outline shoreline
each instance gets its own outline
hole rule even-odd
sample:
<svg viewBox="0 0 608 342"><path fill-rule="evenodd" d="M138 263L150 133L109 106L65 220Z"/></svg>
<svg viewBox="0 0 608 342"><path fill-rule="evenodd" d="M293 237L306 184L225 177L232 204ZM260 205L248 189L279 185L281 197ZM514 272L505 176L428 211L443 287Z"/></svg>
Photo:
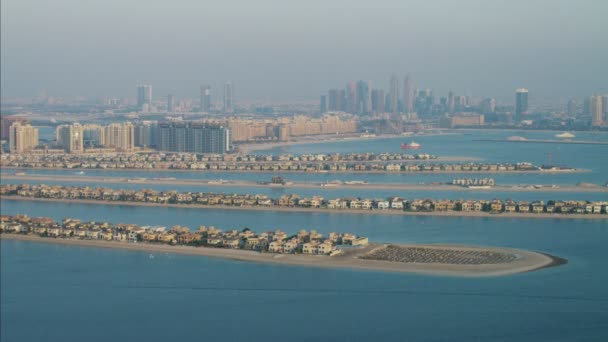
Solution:
<svg viewBox="0 0 608 342"><path fill-rule="evenodd" d="M206 186L211 187L245 187L279 189L302 189L341 190L346 189L369 190L412 190L486 192L493 191L516 192L608 192L608 187L596 186L561 186L554 188L548 185L544 185L540 188L534 188L532 184L510 185L497 185L490 188L471 188L448 184L423 184L389 183L343 184L324 186L320 183L306 182L294 182L284 185L261 184L255 181L241 180L233 180L222 183L210 183L214 180L179 179L126 179L121 177L79 176L75 177L66 175L2 175L2 178L8 180L70 182L84 182L108 184L150 184Z"/></svg>
<svg viewBox="0 0 608 342"><path fill-rule="evenodd" d="M408 273L444 276L477 277L502 276L534 271L563 264L562 259L547 254L508 248L427 244L421 244L397 245L401 247L448 248L458 250L480 250L515 254L518 258L509 263L473 265L469 264L412 263L376 260L367 260L358 258L376 248L384 246L383 244L371 244L366 247L350 251L338 256L292 255L273 254L242 250L202 247L178 246L145 243L133 244L125 242L52 238L47 238L30 235L0 234L0 240L12 240L39 243L47 243L94 248L120 249L133 251L159 253L170 253L201 256L248 262L262 263L266 264L370 271Z"/></svg>
<svg viewBox="0 0 608 342"><path fill-rule="evenodd" d="M107 201L78 199L78 200L43 198L36 198L2 195L0 200L24 201L39 202L49 202L69 204L84 204L103 205L126 206L155 207L177 208L211 210L230 210L253 211L276 212L293 212L316 213L341 214L376 215L422 216L459 217L502 218L511 218L564 219L585 219L608 220L608 214L602 214L596 215L590 214L571 214L549 213L538 214L530 213L508 213L492 214L488 212L480 212L470 211L466 212L458 211L414 212L395 210L375 210L341 209L307 208L288 207L238 206L216 205L180 204L165 204L159 203Z"/></svg>
<svg viewBox="0 0 608 342"><path fill-rule="evenodd" d="M417 137L452 135L462 135L462 133L456 132L441 133L433 132L435 133L406 135L398 134L381 134L369 136L361 136L366 133L347 133L339 135L330 135L326 134L314 136L304 136L299 138L295 137L293 141L275 142L266 142L256 143L246 142L239 144L235 144L239 147L239 152L244 154L253 153L260 151L265 151L277 148L299 145L330 143L341 142L353 142L370 140L389 139L398 138L409 139Z"/></svg>

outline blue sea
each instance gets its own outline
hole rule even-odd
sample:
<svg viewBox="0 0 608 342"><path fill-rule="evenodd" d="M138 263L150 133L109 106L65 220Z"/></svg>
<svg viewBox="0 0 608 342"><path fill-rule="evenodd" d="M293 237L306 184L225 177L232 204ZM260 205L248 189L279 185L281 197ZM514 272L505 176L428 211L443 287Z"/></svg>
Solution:
<svg viewBox="0 0 608 342"><path fill-rule="evenodd" d="M551 254L568 259L567 265L504 277L468 278L270 265L194 256L157 254L150 258L150 253L1 240L0 341L264 341L269 340L302 341L608 341L608 248L608 220L419 217L322 213L259 212L8 201L0 201L2 214L24 213L61 219L70 216L90 220L171 226L177 224L188 226L211 225L224 229L249 227L257 231L279 228L291 233L303 228L324 232L345 231L365 235L378 242L473 244L527 249ZM608 146L492 143L474 142L477 136L524 135L529 138L550 138L554 132L472 132L472 136L464 134L413 138L433 153L472 156L491 160L528 161L542 164L548 150L564 164L590 169L583 181L604 182L608 169ZM337 143L298 145L270 152L330 152L366 150L381 152L405 139L385 139L356 144ZM521 183L573 183L572 175L522 175ZM587 193L568 196L593 195L606 200L602 194ZM129 177L152 177L146 174L129 173ZM535 196L540 194L523 192L512 196ZM327 198L338 190L322 190ZM228 179L229 174L215 174L215 178ZM251 190L227 188L227 193ZM425 176L414 176L411 182L419 182ZM434 197L433 192L422 192L421 196ZM595 135L581 140L601 139Z"/></svg>

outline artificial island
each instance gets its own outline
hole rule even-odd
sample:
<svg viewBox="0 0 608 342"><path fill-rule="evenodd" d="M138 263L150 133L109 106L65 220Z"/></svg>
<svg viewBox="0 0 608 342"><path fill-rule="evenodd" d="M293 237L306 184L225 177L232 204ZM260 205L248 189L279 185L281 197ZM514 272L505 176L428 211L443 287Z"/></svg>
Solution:
<svg viewBox="0 0 608 342"><path fill-rule="evenodd" d="M330 233L326 236L315 231L302 230L290 236L279 229L258 234L248 228L223 231L214 227L201 226L194 232L187 227L174 226L168 230L164 227L139 226L134 224L114 224L106 222L86 222L73 218L67 218L59 222L47 217L30 217L26 215L1 215L0 220L0 238L5 239L55 243L88 247L115 248L150 252L150 258L154 258L154 253L170 253L206 256L253 262L318 267L417 273L458 276L498 276L533 271L566 263L565 259L541 253L509 248L445 245L430 245L369 243L368 238L349 233Z"/></svg>

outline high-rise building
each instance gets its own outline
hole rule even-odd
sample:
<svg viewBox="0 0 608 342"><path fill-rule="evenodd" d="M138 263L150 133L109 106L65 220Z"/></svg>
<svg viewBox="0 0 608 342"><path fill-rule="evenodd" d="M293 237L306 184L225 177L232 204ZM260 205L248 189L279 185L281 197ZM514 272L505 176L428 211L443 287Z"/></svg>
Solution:
<svg viewBox="0 0 608 342"><path fill-rule="evenodd" d="M103 128L102 126L93 124L86 124L82 126L83 128L83 142L85 146L104 146Z"/></svg>
<svg viewBox="0 0 608 342"><path fill-rule="evenodd" d="M603 95L602 98L602 102L603 110L604 114L608 114L608 95Z"/></svg>
<svg viewBox="0 0 608 342"><path fill-rule="evenodd" d="M158 142L157 149L162 151L179 152L204 153L211 153L222 154L228 152L231 147L231 134L230 129L222 126L214 125L209 125L203 122L181 121L165 122L159 124L158 133Z"/></svg>
<svg viewBox="0 0 608 342"><path fill-rule="evenodd" d="M385 111L385 97L384 90L380 89L373 89L372 92L372 96L371 100L372 104L372 111L376 113L384 113Z"/></svg>
<svg viewBox="0 0 608 342"><path fill-rule="evenodd" d="M596 126L597 127L602 126L603 122L603 113L602 96L596 95L595 95L590 98L590 106L592 118L592 126Z"/></svg>
<svg viewBox="0 0 608 342"><path fill-rule="evenodd" d="M116 148L118 150L122 151L129 152L133 150L135 145L134 132L134 127L131 123L127 122L128 123L113 123L103 128L104 146Z"/></svg>
<svg viewBox="0 0 608 342"><path fill-rule="evenodd" d="M145 106L146 104L149 109L151 107L152 103L152 86L150 85L145 84L141 84L137 86L137 103L138 109L142 110Z"/></svg>
<svg viewBox="0 0 608 342"><path fill-rule="evenodd" d="M447 102L447 111L450 113L454 113L455 109L455 100L454 95L452 91L449 91Z"/></svg>
<svg viewBox="0 0 608 342"><path fill-rule="evenodd" d="M480 108L482 113L494 113L495 111L496 103L494 98L487 98L483 100L482 100Z"/></svg>
<svg viewBox="0 0 608 342"><path fill-rule="evenodd" d="M149 147L156 146L157 140L157 131L158 127L156 122L146 121L138 123L134 126L134 145L140 147Z"/></svg>
<svg viewBox="0 0 608 342"><path fill-rule="evenodd" d="M412 113L414 110L414 90L412 81L409 75L405 77L404 84L404 96L403 101L404 111L407 113Z"/></svg>
<svg viewBox="0 0 608 342"><path fill-rule="evenodd" d="M327 98L325 95L321 95L320 100L320 113L322 114L327 112Z"/></svg>
<svg viewBox="0 0 608 342"><path fill-rule="evenodd" d="M14 115L8 116L3 114L0 121L1 130L0 128L0 140L9 140L10 132L10 128L13 123L18 122L24 125L29 124L29 119L26 117L18 115Z"/></svg>
<svg viewBox="0 0 608 342"><path fill-rule="evenodd" d="M515 114L515 118L516 122L520 122L522 119L524 114L527 114L528 110L528 89L522 88L518 88L520 89L516 89L516 93Z"/></svg>
<svg viewBox="0 0 608 342"><path fill-rule="evenodd" d="M174 112L175 110L175 100L173 95L171 94L170 93L167 97L167 112Z"/></svg>
<svg viewBox="0 0 608 342"><path fill-rule="evenodd" d="M572 117L576 116L576 102L574 99L570 99L567 104L567 112L568 116Z"/></svg>
<svg viewBox="0 0 608 342"><path fill-rule="evenodd" d="M233 92L234 92L232 83L231 82L227 82L224 86L224 94L223 105L223 109L225 113L230 113L234 112L234 101L233 96L234 96Z"/></svg>
<svg viewBox="0 0 608 342"><path fill-rule="evenodd" d="M350 81L346 86L346 111L350 113L357 113L357 83L353 81Z"/></svg>
<svg viewBox="0 0 608 342"><path fill-rule="evenodd" d="M27 152L35 148L38 144L38 129L34 127L29 124L23 124L18 121L13 122L9 128L9 148L11 153L22 153Z"/></svg>
<svg viewBox="0 0 608 342"><path fill-rule="evenodd" d="M330 89L328 92L328 111L333 112L340 111L341 109L339 99L339 90L337 89Z"/></svg>
<svg viewBox="0 0 608 342"><path fill-rule="evenodd" d="M70 125L61 125L56 128L56 140L57 144L63 148L66 152L71 153L80 153L84 152L84 139L83 126L78 123L75 123Z"/></svg>
<svg viewBox="0 0 608 342"><path fill-rule="evenodd" d="M360 114L367 114L371 113L371 81L357 81L356 98L356 112Z"/></svg>
<svg viewBox="0 0 608 342"><path fill-rule="evenodd" d="M396 75L393 75L390 80L390 87L388 96L390 108L387 110L393 113L397 113L399 110L399 81Z"/></svg>
<svg viewBox="0 0 608 342"><path fill-rule="evenodd" d="M200 99L201 111L204 112L209 112L211 108L211 87L208 85L201 85L200 90Z"/></svg>

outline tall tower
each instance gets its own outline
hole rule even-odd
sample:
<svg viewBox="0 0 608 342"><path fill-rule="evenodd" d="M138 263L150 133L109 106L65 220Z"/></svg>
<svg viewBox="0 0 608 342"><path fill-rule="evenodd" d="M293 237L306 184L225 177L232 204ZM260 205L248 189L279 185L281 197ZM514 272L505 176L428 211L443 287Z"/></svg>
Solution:
<svg viewBox="0 0 608 342"><path fill-rule="evenodd" d="M170 93L167 97L167 112L174 112L175 110L175 100L173 95L171 94Z"/></svg>
<svg viewBox="0 0 608 342"><path fill-rule="evenodd" d="M592 126L596 126L597 127L602 126L603 122L603 115L602 96L598 95L596 96L592 96L591 99L590 103L592 119Z"/></svg>
<svg viewBox="0 0 608 342"><path fill-rule="evenodd" d="M518 88L520 89L516 89L516 93L515 114L515 118L516 122L520 122L522 119L523 115L527 113L528 109L528 89L522 88Z"/></svg>
<svg viewBox="0 0 608 342"><path fill-rule="evenodd" d="M448 109L447 107L449 113L454 113L455 109L455 100L454 95L452 91L450 91L448 95L447 105Z"/></svg>
<svg viewBox="0 0 608 342"><path fill-rule="evenodd" d="M141 110L146 104L150 107L152 103L152 86L150 85L145 84L141 84L137 86L137 104L139 109Z"/></svg>
<svg viewBox="0 0 608 342"><path fill-rule="evenodd" d="M356 101L357 99L356 106L356 112L362 114L367 114L371 113L371 81L357 81Z"/></svg>
<svg viewBox="0 0 608 342"><path fill-rule="evenodd" d="M409 75L405 77L404 84L404 96L403 100L404 110L407 113L412 113L414 110L414 90L412 81Z"/></svg>
<svg viewBox="0 0 608 342"><path fill-rule="evenodd" d="M229 80L224 86L224 91L223 108L225 113L230 113L234 112L233 93L233 88L232 84Z"/></svg>
<svg viewBox="0 0 608 342"><path fill-rule="evenodd" d="M200 97L201 111L204 112L209 112L211 108L211 87L208 85L201 85L200 90Z"/></svg>
<svg viewBox="0 0 608 342"><path fill-rule="evenodd" d="M34 127L29 124L23 124L19 121L15 121L9 128L9 147L11 153L21 153L29 151L34 148L38 145L38 129Z"/></svg>
<svg viewBox="0 0 608 342"><path fill-rule="evenodd" d="M357 83L353 81L352 81L347 84L346 89L346 111L350 113L357 113Z"/></svg>
<svg viewBox="0 0 608 342"><path fill-rule="evenodd" d="M576 116L576 102L574 99L570 99L567 104L567 112L568 116L572 117Z"/></svg>
<svg viewBox="0 0 608 342"><path fill-rule="evenodd" d="M390 107L390 111L393 113L397 113L399 109L399 81L396 75L393 75L390 80L389 101Z"/></svg>
<svg viewBox="0 0 608 342"><path fill-rule="evenodd" d="M320 100L320 113L322 114L327 112L327 96L325 95L321 95Z"/></svg>
<svg viewBox="0 0 608 342"><path fill-rule="evenodd" d="M84 150L84 137L83 126L78 123L76 123L69 125L61 125L56 128L56 137L57 143L65 149L69 153L82 153Z"/></svg>

